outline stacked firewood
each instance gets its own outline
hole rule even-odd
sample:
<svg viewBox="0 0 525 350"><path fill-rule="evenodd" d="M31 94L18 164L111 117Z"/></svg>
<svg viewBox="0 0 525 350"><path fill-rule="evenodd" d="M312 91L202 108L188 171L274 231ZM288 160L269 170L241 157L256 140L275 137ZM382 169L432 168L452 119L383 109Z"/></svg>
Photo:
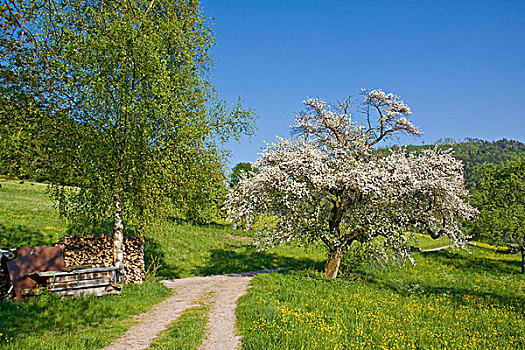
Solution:
<svg viewBox="0 0 525 350"><path fill-rule="evenodd" d="M144 253L144 241L142 238L134 237L130 237L126 236L124 240L124 263L126 271L126 275L127 283L131 283L140 284L143 282L145 276Z"/></svg>
<svg viewBox="0 0 525 350"><path fill-rule="evenodd" d="M93 267L109 267L114 266L113 259L113 239L105 235L94 236L91 235L87 236L63 236L56 245L62 246L65 263L67 267L80 266L84 268ZM144 266L143 239L138 237L132 237L126 236L124 240L124 265L126 277L126 283L130 283L141 284L144 278Z"/></svg>

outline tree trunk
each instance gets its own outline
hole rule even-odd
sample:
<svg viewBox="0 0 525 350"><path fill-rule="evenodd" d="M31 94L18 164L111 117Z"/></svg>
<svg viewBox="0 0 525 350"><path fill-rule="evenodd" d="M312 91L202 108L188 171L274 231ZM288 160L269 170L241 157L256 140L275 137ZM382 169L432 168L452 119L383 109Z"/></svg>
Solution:
<svg viewBox="0 0 525 350"><path fill-rule="evenodd" d="M524 274L525 274L525 247L522 247L520 248L521 252L521 273Z"/></svg>
<svg viewBox="0 0 525 350"><path fill-rule="evenodd" d="M124 239L122 217L122 212L120 199L120 195L114 195L114 216L113 239L113 261L115 266L120 270L121 274L124 274L124 245L123 243Z"/></svg>
<svg viewBox="0 0 525 350"><path fill-rule="evenodd" d="M334 279L337 277L339 268L341 263L342 253L342 251L340 247L330 249L325 267L325 271L324 272L326 277L329 278Z"/></svg>

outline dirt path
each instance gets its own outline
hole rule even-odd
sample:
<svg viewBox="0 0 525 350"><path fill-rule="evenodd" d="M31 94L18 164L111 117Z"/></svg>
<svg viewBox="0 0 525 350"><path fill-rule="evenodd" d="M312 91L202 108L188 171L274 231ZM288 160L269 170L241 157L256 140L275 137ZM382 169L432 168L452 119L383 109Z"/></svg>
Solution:
<svg viewBox="0 0 525 350"><path fill-rule="evenodd" d="M165 285L174 290L174 295L156 305L145 314L137 316L140 321L129 329L126 334L105 348L105 350L133 350L146 349L154 338L172 322L178 318L182 312L191 307L196 306L198 301L202 300L205 294L213 292L204 343L200 349L205 350L231 350L240 348L240 337L236 334L235 321L235 311L238 298L246 293L247 287L253 276L259 273L275 272L279 270L266 270L254 272L204 277L187 278L163 281Z"/></svg>

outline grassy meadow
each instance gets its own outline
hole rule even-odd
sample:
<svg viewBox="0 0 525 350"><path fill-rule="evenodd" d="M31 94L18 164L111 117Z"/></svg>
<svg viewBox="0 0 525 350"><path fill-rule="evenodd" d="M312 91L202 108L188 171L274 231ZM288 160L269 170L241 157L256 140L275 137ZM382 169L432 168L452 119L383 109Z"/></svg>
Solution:
<svg viewBox="0 0 525 350"><path fill-rule="evenodd" d="M326 280L317 270L305 270L256 276L247 295L240 299L237 315L245 349L525 349L525 277L519 274L519 258L515 255L496 253L497 248L482 244L470 248L470 252L449 250L415 255L416 266L408 265L403 267L389 266L385 268L364 265L356 268L354 272L335 280ZM429 241L421 245L432 245Z"/></svg>
<svg viewBox="0 0 525 350"><path fill-rule="evenodd" d="M197 227L189 224L178 224L167 222L158 224L146 239L145 252L147 265L158 266L156 273L157 277L164 279L225 274L279 268L283 267L304 268L312 267L321 268L325 259L325 255L322 249L314 247L308 249L296 247L281 247L259 252L253 244L253 236L248 232L233 230L230 225L223 225L215 224Z"/></svg>
<svg viewBox="0 0 525 350"><path fill-rule="evenodd" d="M321 249L315 248L282 247L259 253L253 244L253 233L233 230L229 224L212 224L198 227L194 225L169 221L162 221L153 225L145 237L145 256L147 267L156 270L156 278L163 279L212 275L287 267L301 268L322 266L325 255ZM47 193L47 185L43 184L0 180L0 246L13 247L24 245L50 245L67 233L67 223L59 218Z"/></svg>
<svg viewBox="0 0 525 350"><path fill-rule="evenodd" d="M146 237L145 253L149 271L149 280L141 286L129 286L119 295L60 300L49 294L18 304L10 302L0 303L0 348L22 349L98 349L108 344L126 331L134 322L133 315L139 314L170 295L170 290L154 280L288 267L294 268L286 272L258 275L252 281L252 288L240 299L237 312L239 333L243 335L243 349L525 349L525 277L519 274L519 255L498 253L498 248L480 243L469 248L470 252L449 249L414 255L416 265L380 267L370 263L352 264L353 269L336 280L326 280L321 273L325 257L321 248L284 247L259 253L253 245L253 233L233 230L228 225L216 224L198 227L188 224L164 221L154 225ZM67 224L58 217L46 193L46 185L0 180L0 246L39 245L51 244L67 232ZM188 311L168 328L151 346L156 349L197 349L202 340L208 307L204 304ZM413 250L441 247L448 244L447 239L433 240L418 234Z"/></svg>
<svg viewBox="0 0 525 350"><path fill-rule="evenodd" d="M34 299L20 303L6 302L0 303L0 332L3 338L0 342L0 348L15 349L99 349L110 344L114 340L125 333L134 322L133 316L145 312L151 307L171 295L171 290L160 283L155 281L147 281L139 286L132 285L125 288L120 295L107 295L102 297L88 296L77 299L67 298L63 300L50 293Z"/></svg>
<svg viewBox="0 0 525 350"><path fill-rule="evenodd" d="M161 284L153 280L250 271L283 267L307 268L322 266L324 255L320 249L309 249L284 247L265 252L257 252L253 244L253 234L231 229L230 225L211 225L198 227L188 224L166 221L155 224L145 238L145 255L150 281L140 286L130 286L120 295L108 295L99 298L91 297L59 301L49 295L19 304L8 302L0 304L0 347L16 349L99 349L123 334L133 323L133 315L139 314L169 296L171 292ZM47 194L47 184L0 180L0 246L13 247L24 245L50 245L67 233L67 223L59 218ZM155 346L162 349L171 348L166 343L195 343L198 337L202 338L203 332L187 332L188 329L203 329L204 306L191 311L172 325Z"/></svg>
<svg viewBox="0 0 525 350"><path fill-rule="evenodd" d="M0 228L0 247L16 247L26 245L45 245L55 242L66 233L67 226L66 223L60 220L47 193L48 186L45 184L25 182L21 184L17 181L8 181L0 179Z"/></svg>

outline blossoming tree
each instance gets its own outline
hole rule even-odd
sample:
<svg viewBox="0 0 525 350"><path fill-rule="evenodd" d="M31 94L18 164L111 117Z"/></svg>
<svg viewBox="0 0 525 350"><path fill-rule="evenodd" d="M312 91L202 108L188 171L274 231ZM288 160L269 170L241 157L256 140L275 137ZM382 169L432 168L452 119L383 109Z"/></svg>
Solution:
<svg viewBox="0 0 525 350"><path fill-rule="evenodd" d="M249 226L259 221L259 243L266 247L292 242L302 244L321 242L326 246L328 256L324 271L327 277L336 279L343 254L354 244L361 244L387 259L387 251L394 251L393 258L409 258L406 231L420 229L434 237L449 236L458 246L462 246L468 237L463 234L459 224L461 220L470 219L477 211L463 200L468 193L465 187L461 162L455 159L450 151L427 150L418 155L410 154L398 150L386 155L372 147L382 140L393 137L401 133L417 135L422 133L407 118L411 113L410 108L396 96L379 90L365 91L359 109L364 115L362 124L356 123L350 111L351 105L348 100L334 107L319 99L304 100L306 111L296 116L292 137L287 139L278 137L276 143L270 143L253 165L259 172L244 177L229 193L225 206L231 218L236 222L246 222Z"/></svg>

